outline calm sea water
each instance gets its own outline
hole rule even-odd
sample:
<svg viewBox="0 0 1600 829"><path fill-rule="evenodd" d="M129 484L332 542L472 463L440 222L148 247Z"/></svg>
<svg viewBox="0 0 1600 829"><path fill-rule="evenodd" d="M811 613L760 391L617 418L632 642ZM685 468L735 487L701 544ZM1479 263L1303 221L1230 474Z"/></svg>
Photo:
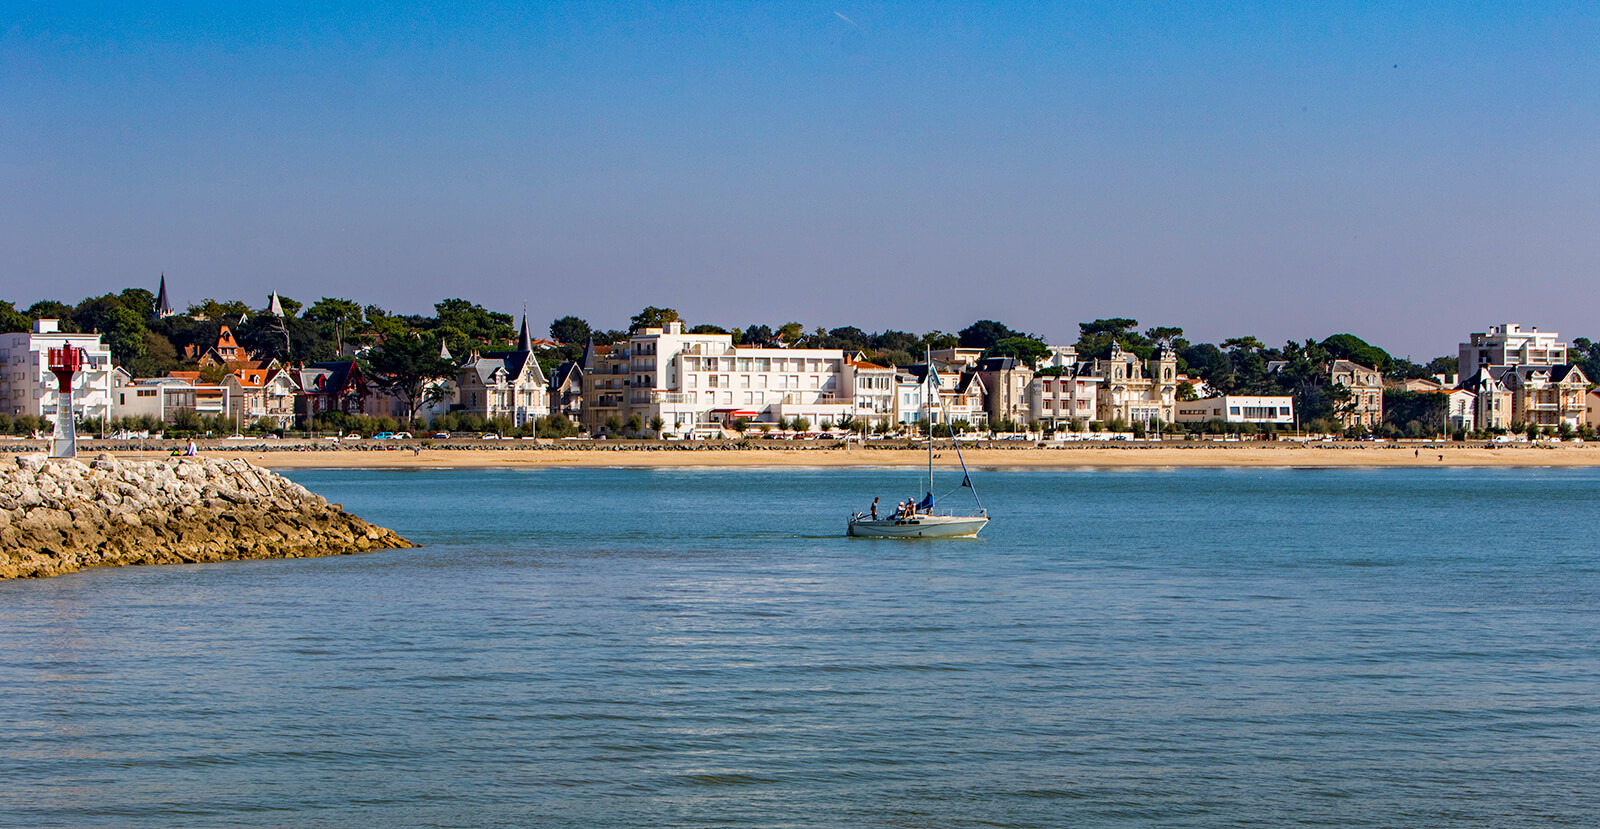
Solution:
<svg viewBox="0 0 1600 829"><path fill-rule="evenodd" d="M849 511L915 494L914 473L865 470L300 471L292 478L429 546L357 557L100 570L39 582L0 583L0 823L9 826L1503 826L1600 825L1600 472L1592 470L1279 470L996 471L977 476L995 520L978 541L874 541L841 537Z"/></svg>

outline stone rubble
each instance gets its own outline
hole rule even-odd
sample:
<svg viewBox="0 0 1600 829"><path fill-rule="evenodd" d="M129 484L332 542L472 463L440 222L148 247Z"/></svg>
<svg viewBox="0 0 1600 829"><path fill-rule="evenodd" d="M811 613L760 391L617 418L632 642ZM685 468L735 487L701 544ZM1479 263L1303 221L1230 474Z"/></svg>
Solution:
<svg viewBox="0 0 1600 829"><path fill-rule="evenodd" d="M193 563L239 559L292 558L347 554L415 546L393 531L372 525L286 478L243 461L187 457L148 461L120 461L102 453L92 463L28 454L0 459L0 579L55 576L94 566Z"/></svg>

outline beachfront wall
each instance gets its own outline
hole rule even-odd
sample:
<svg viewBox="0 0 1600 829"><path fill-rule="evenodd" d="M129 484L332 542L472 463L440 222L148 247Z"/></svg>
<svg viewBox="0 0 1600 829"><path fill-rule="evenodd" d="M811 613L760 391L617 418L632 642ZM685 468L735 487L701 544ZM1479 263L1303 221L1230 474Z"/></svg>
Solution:
<svg viewBox="0 0 1600 829"><path fill-rule="evenodd" d="M1246 423L1291 426L1295 423L1292 396L1246 396L1230 395L1192 401L1179 401L1176 405L1176 420L1180 423L1202 423L1217 419L1227 423Z"/></svg>

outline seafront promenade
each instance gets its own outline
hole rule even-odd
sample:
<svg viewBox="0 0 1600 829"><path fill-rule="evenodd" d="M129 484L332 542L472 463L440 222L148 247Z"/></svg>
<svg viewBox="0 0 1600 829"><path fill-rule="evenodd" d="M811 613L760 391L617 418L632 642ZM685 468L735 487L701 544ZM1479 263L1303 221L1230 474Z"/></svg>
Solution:
<svg viewBox="0 0 1600 829"><path fill-rule="evenodd" d="M416 441L220 441L197 442L198 451L209 457L245 459L266 468L681 467L841 466L874 467L918 466L926 463L926 448L901 442L771 441L725 442L627 441L444 441L425 446ZM1088 441L1040 446L1021 442L982 443L962 449L968 466L1001 468L1146 467L1600 467L1600 444L1489 445L1483 442L1412 443L1247 441L1243 442L1179 441L1160 442ZM149 459L169 455L180 443L142 448L89 441L89 452L108 451L124 459ZM947 445L936 450L935 464L954 467L959 461Z"/></svg>

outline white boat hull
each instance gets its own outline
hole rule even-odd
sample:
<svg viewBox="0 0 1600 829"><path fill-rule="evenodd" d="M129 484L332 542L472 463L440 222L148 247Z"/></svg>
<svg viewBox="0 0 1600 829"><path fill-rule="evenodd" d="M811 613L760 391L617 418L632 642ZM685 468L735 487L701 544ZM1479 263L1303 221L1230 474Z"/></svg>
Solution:
<svg viewBox="0 0 1600 829"><path fill-rule="evenodd" d="M903 519L877 519L863 518L850 521L847 528L847 535L857 537L905 538L939 538L974 537L988 522L988 518L980 516L955 516L920 515Z"/></svg>

